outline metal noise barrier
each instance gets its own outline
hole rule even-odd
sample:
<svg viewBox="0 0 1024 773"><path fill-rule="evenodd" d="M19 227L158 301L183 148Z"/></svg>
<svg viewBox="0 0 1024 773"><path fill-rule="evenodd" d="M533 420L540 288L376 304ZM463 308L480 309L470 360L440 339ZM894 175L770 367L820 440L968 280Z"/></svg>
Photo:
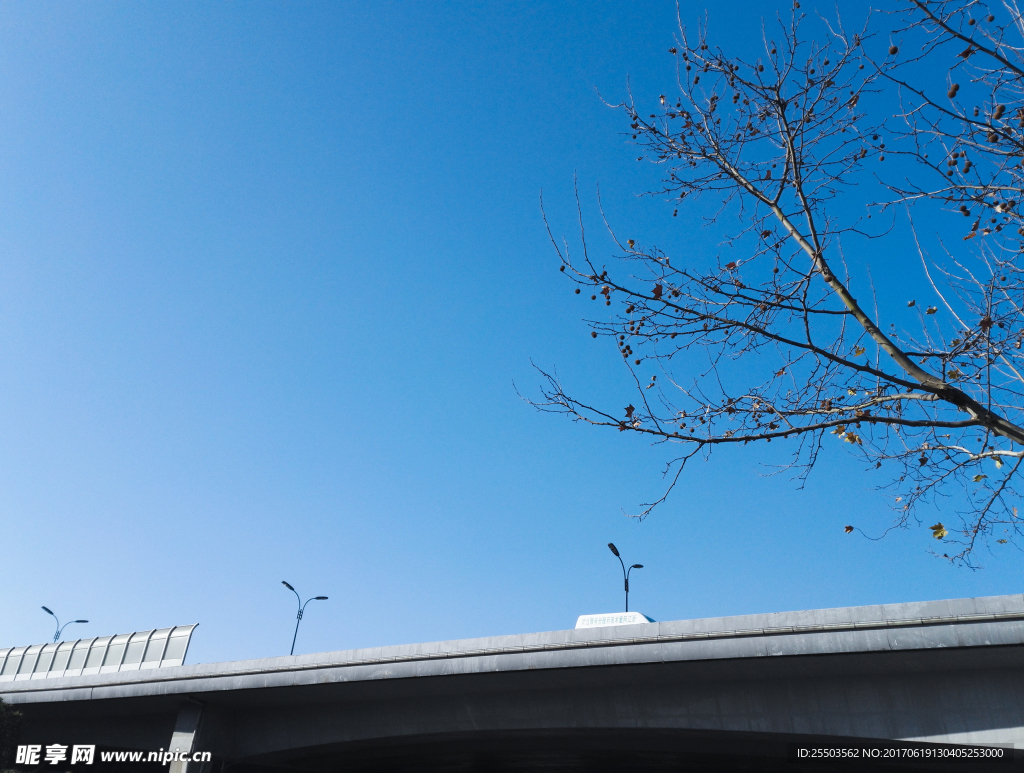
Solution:
<svg viewBox="0 0 1024 773"><path fill-rule="evenodd" d="M78 640L0 649L0 682L130 671L183 665L193 631L197 624Z"/></svg>

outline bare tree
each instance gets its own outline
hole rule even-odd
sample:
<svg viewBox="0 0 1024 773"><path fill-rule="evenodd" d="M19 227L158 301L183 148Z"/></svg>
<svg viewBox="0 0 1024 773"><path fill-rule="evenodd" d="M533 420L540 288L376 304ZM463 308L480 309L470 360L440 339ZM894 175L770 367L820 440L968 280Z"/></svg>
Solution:
<svg viewBox="0 0 1024 773"><path fill-rule="evenodd" d="M807 476L828 444L841 444L886 478L898 527L916 522L922 507L948 496L961 523L931 526L942 556L969 565L980 540L1012 541L1021 531L1015 506L1024 451L1024 278L1020 269L1023 230L1018 210L1024 152L1024 19L1013 0L997 6L962 0L913 0L851 32L839 21L804 14L795 2L792 18L766 23L760 56L735 56L712 44L705 23L692 35L681 23L675 58L678 92L643 109L633 96L618 106L629 120L631 138L662 171L661 194L684 220L715 229L725 254L708 266L611 233L618 250L607 264L591 258L585 238L579 257L552 238L576 293L617 309L589 321L594 338L611 338L637 390L635 405L609 407L572 395L555 375L544 371L543 397L533 405L597 426L647 435L669 449L667 490L638 514L641 519L668 496L690 460L721 444L788 441L797 477ZM901 313L878 305L876 288L891 296L908 271L918 271L930 298L900 300Z"/></svg>

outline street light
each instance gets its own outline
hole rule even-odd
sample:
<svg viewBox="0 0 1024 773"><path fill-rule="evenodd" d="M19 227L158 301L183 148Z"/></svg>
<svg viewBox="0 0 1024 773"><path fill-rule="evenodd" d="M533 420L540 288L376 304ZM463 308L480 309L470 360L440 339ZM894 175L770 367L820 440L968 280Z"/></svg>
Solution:
<svg viewBox="0 0 1024 773"><path fill-rule="evenodd" d="M625 567L618 550L613 543L608 543L608 546L611 551L619 560L622 567L624 577L625 597L626 604L625 611L628 612L629 578L629 574L633 568L642 569L644 565L636 564L632 565L628 571Z"/></svg>
<svg viewBox="0 0 1024 773"><path fill-rule="evenodd" d="M309 598L304 604L301 600L301 598L295 589L287 581L282 581L282 584L296 595L300 606L298 610L296 626L291 649L290 655L294 655L294 649L296 641L299 624L301 621L306 604L313 600L328 600L328 597L324 596L320 596Z"/></svg>
<svg viewBox="0 0 1024 773"><path fill-rule="evenodd" d="M71 621L62 626L61 626L57 617L50 609L45 606L41 606L42 610L54 617L57 627L53 640L56 643L59 639L64 629L67 625L79 623L80 624L88 623L88 620L77 620Z"/></svg>

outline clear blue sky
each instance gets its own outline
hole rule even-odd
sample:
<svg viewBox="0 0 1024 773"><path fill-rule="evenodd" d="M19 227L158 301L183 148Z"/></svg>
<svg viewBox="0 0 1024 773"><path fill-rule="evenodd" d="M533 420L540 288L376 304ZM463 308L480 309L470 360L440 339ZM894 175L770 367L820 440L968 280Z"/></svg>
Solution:
<svg viewBox="0 0 1024 773"><path fill-rule="evenodd" d="M773 458L748 449L722 452L686 475L674 499L640 525L621 515L660 491L662 452L633 437L587 429L533 411L515 393L537 394L530 360L554 368L579 392L629 398L609 345L592 342L544 232L537 201L541 188L558 231L573 233L573 174L592 213L596 183L617 226L690 244L658 202L635 197L657 179L624 141L622 118L599 100L623 98L627 83L653 95L671 87L674 2L64 3L0 3L0 542L5 589L0 595L0 646L46 641L53 631L43 603L66 618L89 617L76 635L97 635L198 622L190 662L287 653L294 619L294 597L279 584L285 578L305 596L329 595L306 614L297 650L303 652L572 627L578 614L617 610L622 602L620 567L604 545L614 540L628 561L646 564L634 579L630 606L660 619L1021 592L1021 552L981 553L982 572L954 568L926 553L934 543L924 527L875 543L842 532L847 522L878 532L892 516L858 463L834 449L804 490L758 465ZM740 1L712 13L711 26L741 39L767 4ZM700 8L683 3L683 16L693 24Z"/></svg>

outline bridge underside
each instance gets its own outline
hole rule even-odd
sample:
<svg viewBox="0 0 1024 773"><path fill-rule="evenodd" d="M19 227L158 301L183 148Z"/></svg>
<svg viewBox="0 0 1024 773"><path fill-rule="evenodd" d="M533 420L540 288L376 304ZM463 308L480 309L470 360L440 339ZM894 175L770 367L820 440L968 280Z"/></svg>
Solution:
<svg viewBox="0 0 1024 773"><path fill-rule="evenodd" d="M1024 739L1024 646L725 659L380 678L252 689L228 689L82 700L57 700L21 703L27 743L95 743L108 748L153 750L166 747L184 700L204 706L202 724L194 749L212 751L215 763L228 762L232 773L360 771L589 770L831 770L787 759L787 744L896 739L936 743L1019 743ZM865 764L845 769L893 770ZM945 770L968 770L972 767L946 764ZM904 769L930 769L907 764Z"/></svg>
<svg viewBox="0 0 1024 773"><path fill-rule="evenodd" d="M837 764L792 760L790 743L807 746L849 744L852 739L733 732L719 733L684 730L652 729L593 728L576 730L495 732L487 731L446 734L404 739L383 744L376 742L354 742L327 749L296 751L255 762L241 763L230 768L239 773L280 773L285 770L319 773L380 773L384 771L436 773L462 773L466 771L549 771L553 773L577 771L705 771L709 773L748 771L787 773L814 773L837 770ZM935 763L895 765L879 762L841 763L841 771L935 770ZM977 765L942 764L942 771L992 771L991 764ZM859 739L860 744L881 746L892 742ZM903 744L907 746L929 746L925 744ZM1019 770L1012 765L1001 769Z"/></svg>
<svg viewBox="0 0 1024 773"><path fill-rule="evenodd" d="M814 746L857 745L882 747L894 745L886 740L733 732L716 732L670 729L591 728L532 731L482 731L433 734L424 736L369 740L282 751L242 761L214 755L211 763L187 768L205 773L440 773L539 771L554 773L621 771L678 771L716 773L743 771L766 773L808 773L936 770L936 763L860 761L837 764L794 760L789 745ZM99 760L88 769L96 773L158 773L167 773L168 766L158 763L103 763ZM1019 755L1013 765L943 763L937 768L949 773L1002 770L1022 770L1024 761ZM99 745L98 750L124 750L123 746ZM935 744L903 743L904 747L929 747Z"/></svg>

